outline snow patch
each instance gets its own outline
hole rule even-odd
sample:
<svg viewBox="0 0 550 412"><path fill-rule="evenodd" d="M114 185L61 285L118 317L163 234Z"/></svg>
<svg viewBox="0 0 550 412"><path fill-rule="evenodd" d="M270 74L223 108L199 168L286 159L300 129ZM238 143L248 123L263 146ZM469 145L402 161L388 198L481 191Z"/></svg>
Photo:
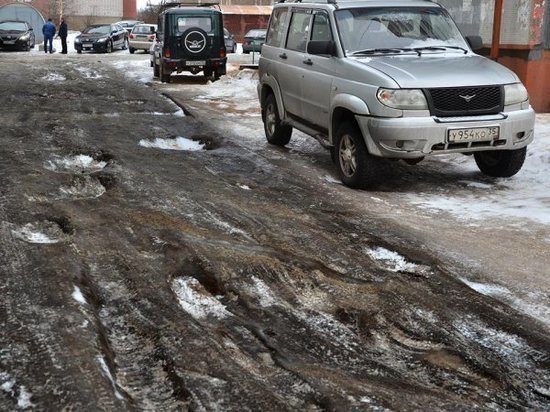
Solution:
<svg viewBox="0 0 550 412"><path fill-rule="evenodd" d="M237 186L242 189L245 190L251 190L251 188L247 185L238 183Z"/></svg>
<svg viewBox="0 0 550 412"><path fill-rule="evenodd" d="M41 78L43 79L43 80L55 82L60 81L64 81L66 80L65 76L62 75L57 73L49 73L49 74Z"/></svg>
<svg viewBox="0 0 550 412"><path fill-rule="evenodd" d="M60 238L58 236L62 235L60 228L54 222L47 222L44 224L37 224L29 223L19 229L12 230L12 234L17 238L29 243L38 244L54 244L60 242Z"/></svg>
<svg viewBox="0 0 550 412"><path fill-rule="evenodd" d="M73 198L96 198L101 196L106 193L106 189L98 180L94 179L89 176L84 176L83 178L76 181L70 186L66 187L61 187L60 190L61 194Z"/></svg>
<svg viewBox="0 0 550 412"><path fill-rule="evenodd" d="M166 150L196 151L204 150L205 146L204 144L190 139L179 136L175 138L155 138L153 141L144 139L140 140L139 145L148 148L156 148Z"/></svg>
<svg viewBox="0 0 550 412"><path fill-rule="evenodd" d="M187 276L186 277L176 278L172 281L171 287L177 298L182 309L196 319L201 320L211 316L220 319L225 318L231 314L226 310L225 306L207 292L197 279Z"/></svg>
<svg viewBox="0 0 550 412"><path fill-rule="evenodd" d="M337 179L332 176L328 175L324 175L321 179L328 183L338 184L342 184L340 180Z"/></svg>
<svg viewBox="0 0 550 412"><path fill-rule="evenodd" d="M405 258L397 253L389 250L382 247L377 247L373 249L369 248L365 249L365 253L372 258L383 263L386 266L388 270L395 272L415 272L419 266L413 263L407 262Z"/></svg>
<svg viewBox="0 0 550 412"><path fill-rule="evenodd" d="M469 287L479 293L488 296L493 296L510 295L511 291L505 287L493 284L486 284L470 281L464 278L459 279Z"/></svg>
<svg viewBox="0 0 550 412"><path fill-rule="evenodd" d="M113 388L114 393L117 399L121 400L125 398L120 394L120 393L117 388L117 386L113 376L112 375L106 363L104 358L101 356L97 356L96 359L98 362L102 370L111 383Z"/></svg>
<svg viewBox="0 0 550 412"><path fill-rule="evenodd" d="M89 79L98 79L104 77L92 69L81 67L77 67L76 70L80 73L82 77Z"/></svg>
<svg viewBox="0 0 550 412"><path fill-rule="evenodd" d="M106 167L107 162L103 161L98 161L89 155L79 155L64 157L55 156L52 160L47 161L44 166L46 169L57 172L62 171L80 172L85 171L95 171L100 170Z"/></svg>
<svg viewBox="0 0 550 412"><path fill-rule="evenodd" d="M32 392L31 394L24 386L20 386L19 390L19 394L17 402L17 406L20 408L24 409L33 407L34 405L30 400L32 396Z"/></svg>
<svg viewBox="0 0 550 412"><path fill-rule="evenodd" d="M260 279L254 276L251 279L253 283L251 290L257 297L261 306L264 307L269 307L275 305L277 301L272 292L269 286Z"/></svg>
<svg viewBox="0 0 550 412"><path fill-rule="evenodd" d="M75 285L74 288L72 295L72 296L76 301L82 305L86 305L87 303L87 302L79 287Z"/></svg>

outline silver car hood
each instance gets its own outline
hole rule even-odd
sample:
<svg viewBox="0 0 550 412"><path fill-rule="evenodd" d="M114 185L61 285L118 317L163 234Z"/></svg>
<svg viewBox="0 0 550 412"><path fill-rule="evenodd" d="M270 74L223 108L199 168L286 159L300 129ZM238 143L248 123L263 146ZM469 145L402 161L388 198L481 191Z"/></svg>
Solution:
<svg viewBox="0 0 550 412"><path fill-rule="evenodd" d="M443 53L445 54L433 54L389 56L378 56L365 58L358 61L382 72L389 76L403 88L459 87L464 86L504 84L518 82L518 78L513 72L501 65L481 56L473 54Z"/></svg>

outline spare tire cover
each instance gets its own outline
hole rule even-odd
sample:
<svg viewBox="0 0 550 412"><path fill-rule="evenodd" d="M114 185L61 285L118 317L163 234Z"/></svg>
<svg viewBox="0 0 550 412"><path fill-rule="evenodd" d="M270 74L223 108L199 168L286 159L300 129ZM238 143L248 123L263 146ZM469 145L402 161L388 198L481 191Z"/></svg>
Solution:
<svg viewBox="0 0 550 412"><path fill-rule="evenodd" d="M199 59L206 58L210 53L210 40L206 32L200 28L197 27L186 30L182 35L182 46L186 54L191 58L195 58Z"/></svg>

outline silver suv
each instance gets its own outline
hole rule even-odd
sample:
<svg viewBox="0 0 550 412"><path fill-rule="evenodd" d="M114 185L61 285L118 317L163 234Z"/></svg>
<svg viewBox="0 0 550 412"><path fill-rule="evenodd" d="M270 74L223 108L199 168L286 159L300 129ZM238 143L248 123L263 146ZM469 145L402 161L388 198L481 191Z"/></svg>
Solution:
<svg viewBox="0 0 550 412"><path fill-rule="evenodd" d="M414 165L428 155L454 153L472 154L480 170L488 176L508 177L518 173L525 159L526 147L533 139L535 114L529 103L527 91L517 76L507 68L472 52L483 45L479 36L463 37L446 10L432 1L405 0L321 1L279 3L274 6L260 60L258 92L266 136L269 143L283 145L289 143L293 127L318 139L321 144L330 149L343 184L355 188L366 188L380 181L380 158L402 159Z"/></svg>

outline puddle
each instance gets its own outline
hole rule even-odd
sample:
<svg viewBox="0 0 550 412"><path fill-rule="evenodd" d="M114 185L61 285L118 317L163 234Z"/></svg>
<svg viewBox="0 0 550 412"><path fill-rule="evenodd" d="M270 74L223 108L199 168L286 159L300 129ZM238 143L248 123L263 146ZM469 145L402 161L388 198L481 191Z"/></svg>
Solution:
<svg viewBox="0 0 550 412"><path fill-rule="evenodd" d="M52 160L48 160L44 165L45 169L57 172L91 172L101 170L107 166L107 161L97 160L90 156L79 154L81 155L63 157L55 156Z"/></svg>
<svg viewBox="0 0 550 412"><path fill-rule="evenodd" d="M191 151L196 151L205 150L205 145L203 143L179 136L173 138L157 138L153 140L146 140L144 139L140 140L139 145L143 147L150 148L154 148L166 150Z"/></svg>

